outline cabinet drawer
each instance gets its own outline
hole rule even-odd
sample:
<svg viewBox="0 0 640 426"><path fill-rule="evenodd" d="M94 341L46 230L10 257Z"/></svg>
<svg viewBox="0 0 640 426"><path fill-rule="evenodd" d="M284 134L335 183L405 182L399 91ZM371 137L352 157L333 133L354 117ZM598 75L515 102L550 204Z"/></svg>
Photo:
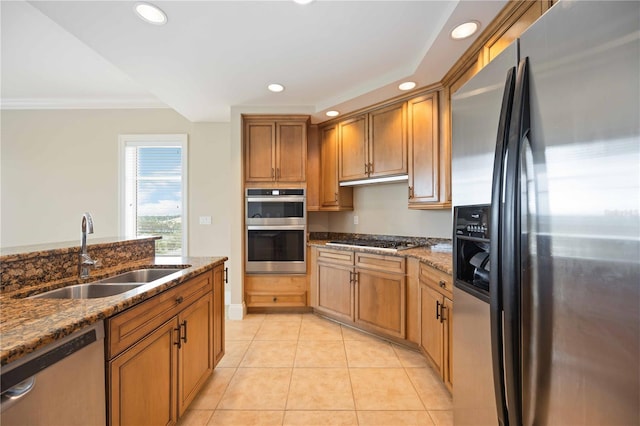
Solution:
<svg viewBox="0 0 640 426"><path fill-rule="evenodd" d="M334 264L338 264L350 266L353 266L354 262L354 252L350 251L332 250L319 248L318 251L317 260L320 262L325 262Z"/></svg>
<svg viewBox="0 0 640 426"><path fill-rule="evenodd" d="M183 309L204 295L212 290L213 281L211 271L197 276L186 282L176 287L161 293L107 320L107 338L108 358L111 359L141 339L170 318L178 313L176 308Z"/></svg>
<svg viewBox="0 0 640 426"><path fill-rule="evenodd" d="M401 257L357 252L355 254L355 265L356 267L393 273L398 273L405 274L405 257Z"/></svg>
<svg viewBox="0 0 640 426"><path fill-rule="evenodd" d="M286 307L301 306L306 306L306 292L284 293L253 292L252 292L246 292L246 300L247 306L253 307L282 306Z"/></svg>
<svg viewBox="0 0 640 426"><path fill-rule="evenodd" d="M452 276L436 269L422 262L421 261L420 266L419 280L438 290L443 294L451 298L452 298L453 283Z"/></svg>

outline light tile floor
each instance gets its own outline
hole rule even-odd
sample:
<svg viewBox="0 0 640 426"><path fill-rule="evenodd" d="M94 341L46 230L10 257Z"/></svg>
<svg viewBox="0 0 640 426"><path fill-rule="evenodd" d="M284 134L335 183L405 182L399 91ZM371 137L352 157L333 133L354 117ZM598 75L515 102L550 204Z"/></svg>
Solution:
<svg viewBox="0 0 640 426"><path fill-rule="evenodd" d="M226 320L226 353L205 386L180 421L178 426L223 425L379 425L385 426L406 425L453 425L452 397L421 354L376 338L311 314L253 314L240 321Z"/></svg>

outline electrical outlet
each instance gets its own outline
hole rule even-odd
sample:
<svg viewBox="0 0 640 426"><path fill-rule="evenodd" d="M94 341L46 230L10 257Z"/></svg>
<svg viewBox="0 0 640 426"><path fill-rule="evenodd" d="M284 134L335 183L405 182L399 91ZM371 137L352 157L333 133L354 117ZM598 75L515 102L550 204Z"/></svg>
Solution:
<svg viewBox="0 0 640 426"><path fill-rule="evenodd" d="M353 218L353 223L354 225L358 225L359 221L359 217L356 215L354 215Z"/></svg>
<svg viewBox="0 0 640 426"><path fill-rule="evenodd" d="M199 224L202 225L211 225L211 216L200 216L199 219Z"/></svg>

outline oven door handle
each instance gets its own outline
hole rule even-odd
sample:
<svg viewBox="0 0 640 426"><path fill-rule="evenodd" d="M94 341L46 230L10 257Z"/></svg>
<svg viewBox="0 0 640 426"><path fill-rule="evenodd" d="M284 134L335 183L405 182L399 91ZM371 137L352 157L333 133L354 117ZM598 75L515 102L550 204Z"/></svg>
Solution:
<svg viewBox="0 0 640 426"><path fill-rule="evenodd" d="M246 197L248 203L255 202L272 202L276 203L285 202L305 202L305 196L273 196L271 197Z"/></svg>
<svg viewBox="0 0 640 426"><path fill-rule="evenodd" d="M303 225L248 225L246 229L250 231L255 230L300 230L304 231L306 227Z"/></svg>

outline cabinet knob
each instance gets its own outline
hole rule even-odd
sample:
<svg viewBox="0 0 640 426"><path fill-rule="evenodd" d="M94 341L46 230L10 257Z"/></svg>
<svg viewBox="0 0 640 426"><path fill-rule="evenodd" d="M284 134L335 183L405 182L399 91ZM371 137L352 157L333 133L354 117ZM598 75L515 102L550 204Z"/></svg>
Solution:
<svg viewBox="0 0 640 426"><path fill-rule="evenodd" d="M277 297L273 297L273 302L277 302Z"/></svg>
<svg viewBox="0 0 640 426"><path fill-rule="evenodd" d="M439 282L439 286L442 288L445 288L446 286L446 282L444 280L440 280Z"/></svg>
<svg viewBox="0 0 640 426"><path fill-rule="evenodd" d="M178 304L182 303L184 299L183 300L183 296L180 296L175 299L175 300L177 304Z"/></svg>

